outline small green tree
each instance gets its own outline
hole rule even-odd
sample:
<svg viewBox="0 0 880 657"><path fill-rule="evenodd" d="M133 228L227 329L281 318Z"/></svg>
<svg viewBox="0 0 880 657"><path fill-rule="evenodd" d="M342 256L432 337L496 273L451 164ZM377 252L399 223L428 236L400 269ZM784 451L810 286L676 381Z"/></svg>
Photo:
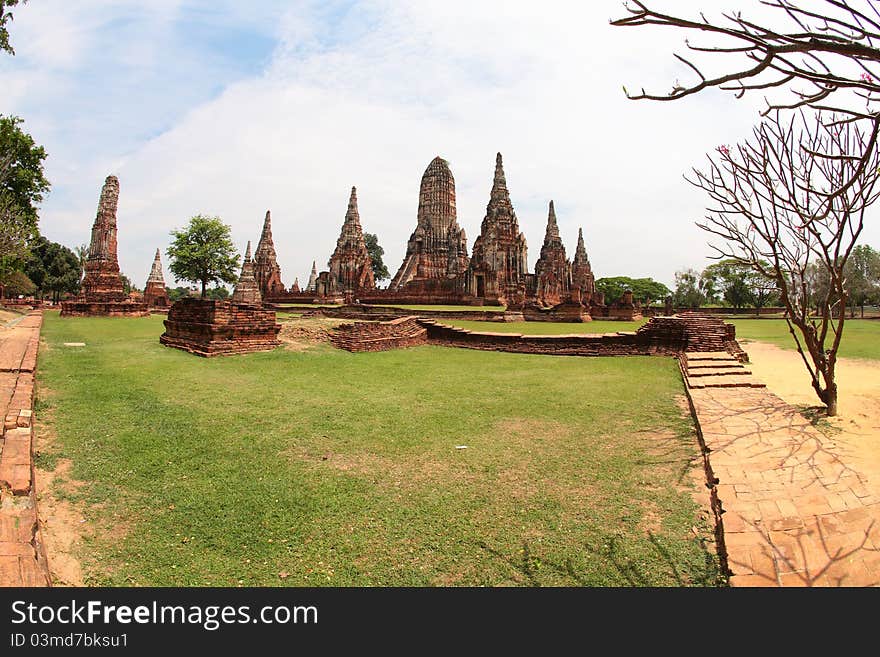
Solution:
<svg viewBox="0 0 880 657"><path fill-rule="evenodd" d="M364 233L363 237L372 262L372 271L376 282L390 278L390 274L383 260L384 250L378 243L378 239L376 234L368 233Z"/></svg>
<svg viewBox="0 0 880 657"><path fill-rule="evenodd" d="M230 294L228 288L220 286L209 289L206 294L207 298L217 300L225 300L229 298Z"/></svg>
<svg viewBox="0 0 880 657"><path fill-rule="evenodd" d="M850 316L855 317L855 307L861 307L861 316L864 317L864 308L866 304L877 301L880 296L880 253L867 245L859 245L854 248L843 270L846 281L851 310Z"/></svg>
<svg viewBox="0 0 880 657"><path fill-rule="evenodd" d="M201 298L205 298L208 283L233 283L237 282L238 253L231 238L231 229L218 217L196 215L191 218L188 226L184 229L171 231L172 242L166 251L170 264L169 268L177 281L186 281L201 284Z"/></svg>
<svg viewBox="0 0 880 657"><path fill-rule="evenodd" d="M672 293L667 286L650 278L640 278L636 279L624 276L599 278L595 283L597 290L603 293L607 302L612 302L620 298L626 290L632 291L634 300L646 305L663 300Z"/></svg>
<svg viewBox="0 0 880 657"><path fill-rule="evenodd" d="M675 272L675 289L673 293L673 302L676 307L697 308L705 303L707 298L700 285L702 278L699 272L691 268Z"/></svg>
<svg viewBox="0 0 880 657"><path fill-rule="evenodd" d="M29 295L35 293L36 287L23 271L15 270L5 277L0 286L3 290L4 294L7 298L14 298L20 295Z"/></svg>
<svg viewBox="0 0 880 657"><path fill-rule="evenodd" d="M36 287L39 298L43 298L47 293L51 293L53 301L57 302L63 295L76 294L79 290L82 274L78 257L72 250L65 246L48 240L41 236L35 241L24 267L24 272Z"/></svg>

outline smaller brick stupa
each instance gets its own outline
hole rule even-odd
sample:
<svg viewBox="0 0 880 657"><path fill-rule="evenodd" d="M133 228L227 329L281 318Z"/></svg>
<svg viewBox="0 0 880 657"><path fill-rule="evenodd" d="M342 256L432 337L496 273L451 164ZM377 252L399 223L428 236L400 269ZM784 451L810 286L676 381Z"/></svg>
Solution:
<svg viewBox="0 0 880 657"><path fill-rule="evenodd" d="M150 308L167 308L169 305L167 290L164 280L160 256L160 250L157 248L151 270L145 286L143 297L144 303Z"/></svg>
<svg viewBox="0 0 880 657"><path fill-rule="evenodd" d="M276 322L276 311L262 308L262 299L254 274L254 265L251 255L250 243L248 243L239 280L230 301L189 298L182 299L173 304L164 323L166 328L165 333L159 338L162 344L205 357L246 353L273 349L281 344L277 337L282 326Z"/></svg>
<svg viewBox="0 0 880 657"><path fill-rule="evenodd" d="M76 300L62 302L61 316L148 316L149 312L145 303L133 301L125 294L117 256L117 212L119 193L119 182L116 176L110 175L105 180L100 196L97 214L92 228L90 245L80 295Z"/></svg>

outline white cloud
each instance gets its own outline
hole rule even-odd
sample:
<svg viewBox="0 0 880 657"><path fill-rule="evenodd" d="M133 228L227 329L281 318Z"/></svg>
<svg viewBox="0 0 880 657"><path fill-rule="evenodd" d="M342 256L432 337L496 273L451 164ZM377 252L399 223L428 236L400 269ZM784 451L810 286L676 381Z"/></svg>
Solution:
<svg viewBox="0 0 880 657"><path fill-rule="evenodd" d="M670 54L681 46L682 36L669 31L611 28L607 20L623 13L617 0L600 3L542 2L361 2L354 5L302 3L260 28L276 36L279 46L264 72L228 84L222 93L192 105L180 78L170 78L161 103L152 95L164 92L158 81L144 100L145 108L164 107L178 94L172 125L158 136L116 148L109 140L92 152L82 143L63 153L67 204L47 203L43 213L43 231L60 230L77 244L87 239L101 181L110 170L120 176L120 261L135 282L147 275L155 247L166 247L169 232L199 211L219 215L232 226L238 247L258 238L265 209L272 209L275 240L285 284L306 280L313 258L324 268L338 236L351 185L357 185L363 228L378 234L390 271L398 267L415 220L419 179L428 162L438 153L450 160L457 184L459 223L466 228L470 245L478 234L492 180L495 152L502 151L512 199L529 244L532 267L543 239L548 201L554 198L564 240L571 251L581 225L597 276L650 276L671 284L676 268L704 265L706 235L694 226L706 201L680 177L718 144L736 142L757 118L758 97L737 101L730 95L712 91L674 104L626 101L620 86L666 89L683 72ZM129 103L130 117L110 116L118 129L149 118ZM139 62L151 58L149 39L128 45ZM197 70L223 77L215 66Z"/></svg>

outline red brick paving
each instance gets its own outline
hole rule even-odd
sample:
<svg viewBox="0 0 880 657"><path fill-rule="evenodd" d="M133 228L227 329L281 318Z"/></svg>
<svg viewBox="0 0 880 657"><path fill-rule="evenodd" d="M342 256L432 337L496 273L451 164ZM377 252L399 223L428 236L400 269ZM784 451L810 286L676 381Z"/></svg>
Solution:
<svg viewBox="0 0 880 657"><path fill-rule="evenodd" d="M689 354L683 360L685 376L710 464L710 475L716 478L716 493L722 509L721 522L732 586L832 586L863 587L880 585L880 473L860 472L843 459L833 439L825 435L798 411L752 378L745 375L693 377L701 354ZM706 379L729 379L712 386ZM735 367L732 357L727 365Z"/></svg>
<svg viewBox="0 0 880 657"><path fill-rule="evenodd" d="M42 317L41 312L34 312L0 331L0 417L4 418L0 431L0 586L50 586L47 563L41 543L33 483L33 403L34 375Z"/></svg>

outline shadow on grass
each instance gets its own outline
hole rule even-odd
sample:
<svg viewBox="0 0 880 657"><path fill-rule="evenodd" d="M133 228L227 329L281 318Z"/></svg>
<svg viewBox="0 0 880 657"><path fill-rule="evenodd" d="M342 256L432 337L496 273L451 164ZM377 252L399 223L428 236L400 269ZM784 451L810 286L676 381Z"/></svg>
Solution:
<svg viewBox="0 0 880 657"><path fill-rule="evenodd" d="M698 572L695 581L682 576L679 565L657 535L648 532L654 566L648 566L635 562L620 545L617 536L605 537L596 543L584 543L585 551L603 560L603 571L606 565L620 577L613 577L610 572L604 579L608 580L619 579L624 583L618 584L598 583L586 573L578 572L570 558L560 562L541 559L532 554L528 541L523 541L520 558L512 558L482 542L477 543L481 548L525 578L528 586L543 587L539 571L546 569L571 580L571 585L586 587L607 587L611 586L648 587L658 586L657 569L663 569L674 583L666 586L691 587L721 587L727 585L726 579L719 573L717 556L707 546L706 541L700 540L704 568Z"/></svg>

